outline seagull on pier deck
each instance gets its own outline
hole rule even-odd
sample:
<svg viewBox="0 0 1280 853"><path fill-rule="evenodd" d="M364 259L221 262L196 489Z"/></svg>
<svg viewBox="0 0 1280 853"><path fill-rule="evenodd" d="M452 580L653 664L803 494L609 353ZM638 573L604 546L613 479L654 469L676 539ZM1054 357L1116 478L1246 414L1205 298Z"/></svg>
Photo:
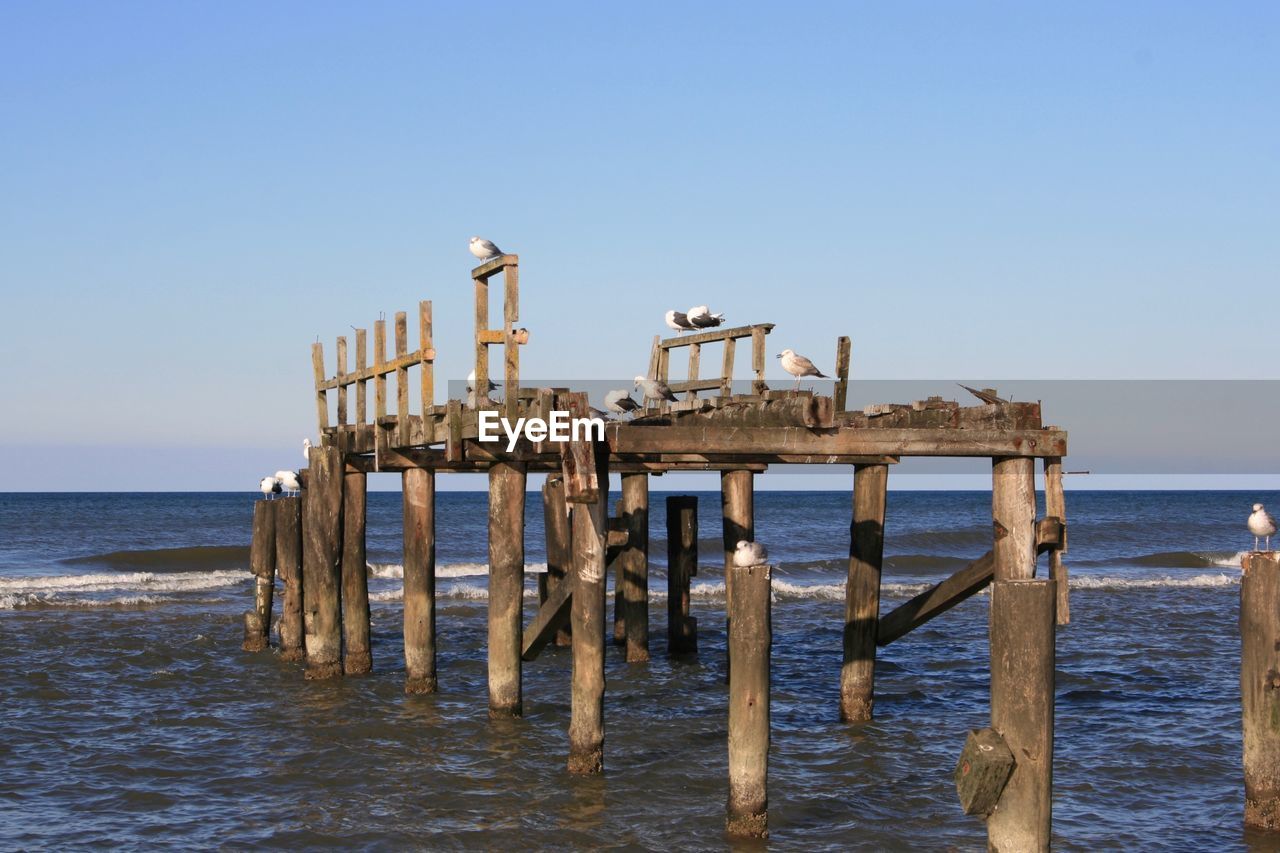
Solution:
<svg viewBox="0 0 1280 853"><path fill-rule="evenodd" d="M694 324L689 321L687 314L673 310L669 310L664 314L664 319L667 326L679 334L685 331L697 328Z"/></svg>
<svg viewBox="0 0 1280 853"><path fill-rule="evenodd" d="M698 328L712 328L720 326L724 321L725 316L724 313L714 314L710 312L709 306L705 305L698 305L690 308L686 313L687 322Z"/></svg>
<svg viewBox="0 0 1280 853"><path fill-rule="evenodd" d="M607 410L620 415L640 409L641 407L630 395L626 389L619 389L608 392L604 398L604 405Z"/></svg>
<svg viewBox="0 0 1280 853"><path fill-rule="evenodd" d="M678 399L668 385L660 380L650 379L643 376L635 376L635 388L642 391L645 399L662 399L674 402Z"/></svg>
<svg viewBox="0 0 1280 853"><path fill-rule="evenodd" d="M737 567L748 567L766 564L768 557L768 551L762 543L739 540L733 555L733 565Z"/></svg>
<svg viewBox="0 0 1280 853"><path fill-rule="evenodd" d="M269 500L275 494L279 494L282 490L281 482L275 477L270 476L262 478L260 482L260 489L264 496Z"/></svg>
<svg viewBox="0 0 1280 853"><path fill-rule="evenodd" d="M489 240L476 236L472 236L469 242L469 250L474 256L483 262L486 262L504 254L494 243Z"/></svg>
<svg viewBox="0 0 1280 853"><path fill-rule="evenodd" d="M472 392L475 390L476 378L476 372L474 368L467 374L466 383L466 388L467 392ZM490 378L487 382L488 387L486 393L496 390L498 386Z"/></svg>
<svg viewBox="0 0 1280 853"><path fill-rule="evenodd" d="M274 477L279 483L282 489L287 493L292 494L301 490L298 472L287 470L276 471Z"/></svg>
<svg viewBox="0 0 1280 853"><path fill-rule="evenodd" d="M995 389L976 389L961 383L955 383L985 403L990 404L1002 404L1010 402L996 395Z"/></svg>
<svg viewBox="0 0 1280 853"><path fill-rule="evenodd" d="M309 461L309 455L313 446L309 438L304 438L303 445L303 452L304 460Z"/></svg>
<svg viewBox="0 0 1280 853"><path fill-rule="evenodd" d="M1248 529L1255 537L1254 551L1258 551L1258 539L1265 536L1266 548L1270 552L1270 537L1277 532L1277 524L1275 520L1265 509L1262 503L1254 503L1252 513L1248 519Z"/></svg>
<svg viewBox="0 0 1280 853"><path fill-rule="evenodd" d="M801 378L808 376L819 378L830 378L819 371L810 359L796 353L790 349L785 349L775 357L781 360L781 365L784 370L796 378L796 385L798 389Z"/></svg>

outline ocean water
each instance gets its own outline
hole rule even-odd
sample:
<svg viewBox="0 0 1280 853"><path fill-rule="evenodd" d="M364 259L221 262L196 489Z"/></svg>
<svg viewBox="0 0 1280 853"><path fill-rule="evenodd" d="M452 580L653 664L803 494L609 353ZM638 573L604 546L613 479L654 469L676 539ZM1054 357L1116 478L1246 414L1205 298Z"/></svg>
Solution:
<svg viewBox="0 0 1280 853"><path fill-rule="evenodd" d="M988 723L987 596L977 596L879 653L875 721L852 727L838 722L840 647L850 494L757 492L757 537L768 544L776 566L769 842L732 842L723 835L727 753L723 596L718 493L700 493L700 566L693 590L701 651L695 659L672 662L665 657L664 494L654 491L651 524L651 663L627 665L611 645L607 665L605 774L583 779L566 774L570 660L567 650L550 649L524 668L525 717L511 722L487 719L485 677L485 494L440 493L437 511L439 694L423 697L402 694L400 495L370 493L368 537L375 673L317 685L272 653L241 653L241 614L252 602L247 550L253 494L0 494L0 849L103 846L514 847L984 849L985 828L958 807L950 776L967 730ZM1059 633L1053 837L1062 849L1278 849L1276 839L1243 831L1237 618L1240 557L1253 544L1243 525L1251 504L1277 495L1233 492L1073 492L1068 493L1073 622ZM989 496L983 493L891 492L886 515L885 611L990 549ZM528 500L526 618L534 612L536 573L544 569L540 496Z"/></svg>

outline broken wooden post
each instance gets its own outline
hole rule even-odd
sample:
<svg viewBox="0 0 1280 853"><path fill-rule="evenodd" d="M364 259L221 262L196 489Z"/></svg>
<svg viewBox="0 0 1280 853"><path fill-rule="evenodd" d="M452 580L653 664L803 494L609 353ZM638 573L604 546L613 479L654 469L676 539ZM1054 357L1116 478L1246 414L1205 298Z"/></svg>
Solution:
<svg viewBox="0 0 1280 853"><path fill-rule="evenodd" d="M268 647L275 573L275 516L274 501L264 500L255 501L250 556L250 570L255 579L254 592L254 608L244 614L245 627L242 649L246 651L262 651Z"/></svg>
<svg viewBox="0 0 1280 853"><path fill-rule="evenodd" d="M726 828L731 835L767 838L767 783L770 734L770 691L771 605L770 568L767 564L743 568L731 566L728 571L733 580L727 586L729 665L729 703L728 726L729 782Z"/></svg>
<svg viewBox="0 0 1280 853"><path fill-rule="evenodd" d="M878 626L888 469L887 464L855 465L853 506L848 571L846 586L840 709L841 720L847 722L862 722L872 719L874 702L874 674Z"/></svg>
<svg viewBox="0 0 1280 853"><path fill-rule="evenodd" d="M1015 759L1008 746L996 731L990 728L970 730L953 776L963 811L968 815L988 816L996 806L1015 765Z"/></svg>
<svg viewBox="0 0 1280 853"><path fill-rule="evenodd" d="M573 579L574 587L570 607L572 626L572 676L568 771L575 774L595 774L603 770L605 662L605 553L607 536L608 445L591 442L595 468L595 490L571 490L571 497L580 496L591 500L574 502L572 506Z"/></svg>
<svg viewBox="0 0 1280 853"><path fill-rule="evenodd" d="M1035 580L1035 517L1034 460L1029 457L998 457L993 459L994 579L990 602L991 724L1008 745L1018 762L994 812L987 821L989 847L1000 850L1047 850L1051 831L1056 589L1050 580Z"/></svg>
<svg viewBox="0 0 1280 853"><path fill-rule="evenodd" d="M405 692L409 694L434 693L437 687L435 637L435 532L434 513L435 471L422 468L409 468L402 473L402 485L404 554L403 569L403 627L406 671Z"/></svg>
<svg viewBox="0 0 1280 853"><path fill-rule="evenodd" d="M547 569L544 578L545 596L540 587L540 598L542 602L554 596L560 585L571 583L570 574L571 562L569 513L565 498L563 476L552 474L547 477L543 487L544 511L544 527L546 538ZM556 631L555 642L556 646L569 646L571 633L568 621Z"/></svg>
<svg viewBox="0 0 1280 853"><path fill-rule="evenodd" d="M1244 822L1247 827L1275 831L1280 830L1280 554L1273 552L1252 552L1243 557L1240 593L1239 625L1241 636L1241 683L1245 792Z"/></svg>
<svg viewBox="0 0 1280 853"><path fill-rule="evenodd" d="M1045 517L1050 518L1058 517L1065 525L1066 517L1062 462L1061 457L1047 457L1043 459L1045 491ZM1050 579L1055 582L1057 599L1056 610L1057 625L1065 625L1070 623L1069 590L1069 581L1067 568L1063 563L1062 555L1067 549L1065 529L1060 547L1049 550Z"/></svg>
<svg viewBox="0 0 1280 853"><path fill-rule="evenodd" d="M302 559L302 497L287 497L272 502L275 508L276 570L283 586L282 612L279 630L279 644L281 660L299 661L305 658L303 624Z"/></svg>
<svg viewBox="0 0 1280 853"><path fill-rule="evenodd" d="M848 380L851 356L851 339L846 336L838 337L836 363L836 379L833 397L833 405L835 413L841 413L847 410Z"/></svg>
<svg viewBox="0 0 1280 853"><path fill-rule="evenodd" d="M345 474L343 481L343 533L342 586L343 666L346 675L366 674L372 670L370 635L370 615L366 555L367 475L361 471Z"/></svg>
<svg viewBox="0 0 1280 853"><path fill-rule="evenodd" d="M491 717L522 716L521 658L523 630L522 619L524 562L524 510L526 479L525 463L514 460L494 462L489 471L488 544L489 553L488 618L488 668L489 712ZM506 393L514 396L515 388L507 388Z"/></svg>
<svg viewBox="0 0 1280 853"><path fill-rule="evenodd" d="M627 542L617 560L621 569L626 651L627 662L649 661L648 638L648 552L649 486L647 473L627 473L621 475L621 512L627 535Z"/></svg>
<svg viewBox="0 0 1280 853"><path fill-rule="evenodd" d="M303 582L306 665L306 679L328 679L342 674L341 651L340 582L343 468L342 454L334 447L323 446L310 449L307 496L303 508L304 521Z"/></svg>
<svg viewBox="0 0 1280 853"><path fill-rule="evenodd" d="M666 497L668 557L668 655L672 656L697 652L697 619L690 615L690 578L696 574L698 554L697 496L672 496Z"/></svg>

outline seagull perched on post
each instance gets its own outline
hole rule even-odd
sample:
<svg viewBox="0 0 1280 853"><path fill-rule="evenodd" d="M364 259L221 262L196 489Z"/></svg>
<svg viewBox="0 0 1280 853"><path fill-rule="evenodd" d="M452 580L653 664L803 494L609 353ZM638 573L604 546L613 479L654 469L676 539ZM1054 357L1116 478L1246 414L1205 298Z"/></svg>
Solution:
<svg viewBox="0 0 1280 853"><path fill-rule="evenodd" d="M494 243L489 240L476 236L472 236L469 242L469 250L474 256L483 262L491 260L504 254Z"/></svg>
<svg viewBox="0 0 1280 853"><path fill-rule="evenodd" d="M270 499L275 494L279 494L282 489L281 482L275 477L270 476L262 478L260 482L260 488L265 498Z"/></svg>
<svg viewBox="0 0 1280 853"><path fill-rule="evenodd" d="M635 376L635 388L642 391L645 399L659 399L675 402L677 398L668 385L664 382L654 379L649 379L643 376Z"/></svg>
<svg viewBox="0 0 1280 853"><path fill-rule="evenodd" d="M766 564L768 557L768 552L764 545L758 542L751 542L744 540L739 540L733 555L733 565L737 567L748 567Z"/></svg>
<svg viewBox="0 0 1280 853"><path fill-rule="evenodd" d="M721 313L713 315L707 305L698 305L690 308L686 313L687 321L695 327L700 328L713 328L721 325L724 321L725 314Z"/></svg>
<svg viewBox="0 0 1280 853"><path fill-rule="evenodd" d="M1258 551L1258 539L1265 536L1266 548L1270 552L1270 537L1276 533L1277 529L1276 521L1265 509L1262 503L1254 503L1252 513L1248 519L1248 529L1255 537L1254 551Z"/></svg>
<svg viewBox="0 0 1280 853"><path fill-rule="evenodd" d="M608 392L604 398L604 406L609 411L621 415L629 412L633 412L641 407L630 395L626 389L619 389Z"/></svg>
<svg viewBox="0 0 1280 853"><path fill-rule="evenodd" d="M295 493L301 490L298 472L287 470L276 471L274 477L279 483L282 489L287 493Z"/></svg>
<svg viewBox="0 0 1280 853"><path fill-rule="evenodd" d="M313 446L309 438L304 438L303 445L303 452L304 460L307 460L309 463L309 455Z"/></svg>
<svg viewBox="0 0 1280 853"><path fill-rule="evenodd" d="M781 365L784 370L796 378L796 385L798 389L801 378L808 376L818 378L830 378L819 371L810 359L796 353L790 349L785 349L775 357L781 360Z"/></svg>
<svg viewBox="0 0 1280 853"><path fill-rule="evenodd" d="M687 314L673 310L669 310L664 314L664 319L667 326L679 334L685 331L697 328L694 324L689 321Z"/></svg>

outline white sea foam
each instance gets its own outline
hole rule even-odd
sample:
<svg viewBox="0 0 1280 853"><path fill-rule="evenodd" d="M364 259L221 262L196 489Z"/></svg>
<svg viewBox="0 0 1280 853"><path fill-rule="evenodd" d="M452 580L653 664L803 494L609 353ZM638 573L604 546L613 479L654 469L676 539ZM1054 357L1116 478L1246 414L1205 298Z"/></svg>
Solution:
<svg viewBox="0 0 1280 853"><path fill-rule="evenodd" d="M488 575L488 564L470 563L452 563L450 564L438 564L436 568L436 578L484 577ZM403 565L394 563L382 564L369 563L369 577L383 579L403 579ZM547 568L545 563L525 564L525 572L534 574L546 572Z"/></svg>
<svg viewBox="0 0 1280 853"><path fill-rule="evenodd" d="M1074 589L1113 590L1167 588L1218 588L1238 586L1240 582L1240 575L1214 574L1201 574L1190 577L1180 578L1165 577L1153 578L1124 578L1079 576L1070 578L1070 586Z"/></svg>
<svg viewBox="0 0 1280 853"><path fill-rule="evenodd" d="M215 589L238 585L253 576L244 570L218 570L203 572L160 573L143 572L40 576L0 578L0 595L9 594L14 595L27 594L50 595L62 593L127 592L183 592Z"/></svg>
<svg viewBox="0 0 1280 853"><path fill-rule="evenodd" d="M1204 557L1213 565L1221 567L1234 568L1242 568L1242 562L1245 555L1250 552L1244 551L1240 551L1229 557L1223 558L1217 554L1209 553L1204 553L1200 555Z"/></svg>
<svg viewBox="0 0 1280 853"><path fill-rule="evenodd" d="M125 608L155 605L173 600L168 596L140 595L130 595L96 599L74 597L66 598L56 594L25 593L0 593L0 610L13 610L47 608L79 609L102 608Z"/></svg>

